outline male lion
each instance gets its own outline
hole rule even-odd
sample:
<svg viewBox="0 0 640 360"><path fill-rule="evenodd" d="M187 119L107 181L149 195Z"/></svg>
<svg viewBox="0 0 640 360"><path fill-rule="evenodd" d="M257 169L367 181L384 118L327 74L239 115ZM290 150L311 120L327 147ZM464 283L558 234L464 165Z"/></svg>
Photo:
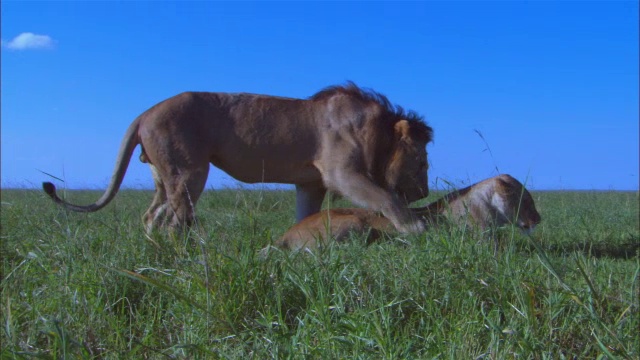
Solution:
<svg viewBox="0 0 640 360"><path fill-rule="evenodd" d="M408 210L407 203L428 196L427 159L426 145L432 140L432 129L414 112L406 112L400 107L392 105L385 96L373 91L366 91L349 82L346 86L330 86L305 100L243 93L185 92L159 103L143 113L130 125L123 139L112 178L106 191L98 201L86 206L73 205L59 198L52 183L43 183L44 191L57 203L72 211L91 212L101 209L113 199L121 184L135 147L140 144L143 150L139 160L150 163L156 189L154 200L144 216L145 228L150 231L156 224L179 228L193 223L195 206L205 186L210 162L241 182L287 183L296 185L296 215L298 221L319 210L327 189L340 194L358 204L383 213L398 230L405 232L423 231L425 225Z"/></svg>
<svg viewBox="0 0 640 360"><path fill-rule="evenodd" d="M461 226L475 226L482 230L492 230L497 227L512 223L528 233L541 221L532 196L522 184L510 175L502 174L448 194L425 207L411 209L416 215L424 218L429 224L437 226L442 218ZM314 248L318 246L318 241L325 243L331 238L338 242L345 241L350 233L358 233L367 234L367 242L371 242L379 238L382 232L393 230L392 221L372 210L356 208L337 208L319 212L306 218L288 230L274 245L281 248L294 250L304 248Z"/></svg>

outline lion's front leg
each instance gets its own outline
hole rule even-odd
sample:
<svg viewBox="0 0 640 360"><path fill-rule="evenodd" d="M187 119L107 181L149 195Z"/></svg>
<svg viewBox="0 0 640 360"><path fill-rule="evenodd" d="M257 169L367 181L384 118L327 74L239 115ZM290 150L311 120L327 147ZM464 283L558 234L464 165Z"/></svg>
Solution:
<svg viewBox="0 0 640 360"><path fill-rule="evenodd" d="M300 184L296 184L296 221L299 222L308 216L320 211L326 191L326 189L320 181L316 183Z"/></svg>
<svg viewBox="0 0 640 360"><path fill-rule="evenodd" d="M384 202L379 211L390 220L398 231L405 233L419 233L424 232L426 228L424 221L414 215L402 201L396 195L391 195L391 200Z"/></svg>
<svg viewBox="0 0 640 360"><path fill-rule="evenodd" d="M328 174L324 175L325 183L330 190L337 191L355 203L370 209L380 212L391 221L397 230L406 233L415 233L424 231L425 227L424 223L410 211L406 204L401 201L396 195L387 190L380 187L364 175L352 170L340 169Z"/></svg>

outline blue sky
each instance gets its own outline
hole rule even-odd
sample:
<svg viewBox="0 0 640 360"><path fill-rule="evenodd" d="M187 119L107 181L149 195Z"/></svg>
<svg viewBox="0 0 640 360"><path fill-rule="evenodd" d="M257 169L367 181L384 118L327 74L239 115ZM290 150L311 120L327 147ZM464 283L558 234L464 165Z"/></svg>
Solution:
<svg viewBox="0 0 640 360"><path fill-rule="evenodd" d="M52 180L38 170L66 179L67 188L105 188L109 180L123 133L134 118L157 102L184 91L248 92L306 98L324 87L350 80L385 94L394 103L424 115L435 131L435 142L429 145L430 179L439 188L446 182L469 184L502 172L510 173L534 189L638 189L639 148L638 55L638 2L371 2L27 2L5 1L1 2L1 117L1 187L39 187L42 181ZM148 167L138 161L135 153L123 186L134 188L153 187ZM238 186L238 182L213 167L209 177L208 187Z"/></svg>

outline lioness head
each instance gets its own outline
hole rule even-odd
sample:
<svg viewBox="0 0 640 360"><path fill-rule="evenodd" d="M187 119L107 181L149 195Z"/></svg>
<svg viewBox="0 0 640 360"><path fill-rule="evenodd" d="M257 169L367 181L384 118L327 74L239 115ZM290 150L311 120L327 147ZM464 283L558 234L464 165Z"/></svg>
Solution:
<svg viewBox="0 0 640 360"><path fill-rule="evenodd" d="M495 186L495 192L497 195L492 202L503 202L503 204L494 204L510 222L517 226L527 233L531 232L541 221L541 217L536 208L533 197L527 189L517 180L509 175L503 174L498 176Z"/></svg>
<svg viewBox="0 0 640 360"><path fill-rule="evenodd" d="M426 146L432 139L432 132L431 128L420 122L413 122L405 120L400 120L394 125L395 139L395 146L390 158L385 175L387 184L389 189L403 198L409 203L423 198L427 197L429 193L428 180L428 166Z"/></svg>

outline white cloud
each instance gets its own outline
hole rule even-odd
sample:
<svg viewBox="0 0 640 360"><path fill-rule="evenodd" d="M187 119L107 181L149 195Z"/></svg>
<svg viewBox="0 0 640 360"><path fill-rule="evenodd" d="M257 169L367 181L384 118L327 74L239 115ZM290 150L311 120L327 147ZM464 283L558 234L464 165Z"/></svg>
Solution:
<svg viewBox="0 0 640 360"><path fill-rule="evenodd" d="M50 36L46 35L40 35L28 32L20 34L11 40L9 41L2 41L2 47L14 50L43 49L49 49L54 47L55 42Z"/></svg>

